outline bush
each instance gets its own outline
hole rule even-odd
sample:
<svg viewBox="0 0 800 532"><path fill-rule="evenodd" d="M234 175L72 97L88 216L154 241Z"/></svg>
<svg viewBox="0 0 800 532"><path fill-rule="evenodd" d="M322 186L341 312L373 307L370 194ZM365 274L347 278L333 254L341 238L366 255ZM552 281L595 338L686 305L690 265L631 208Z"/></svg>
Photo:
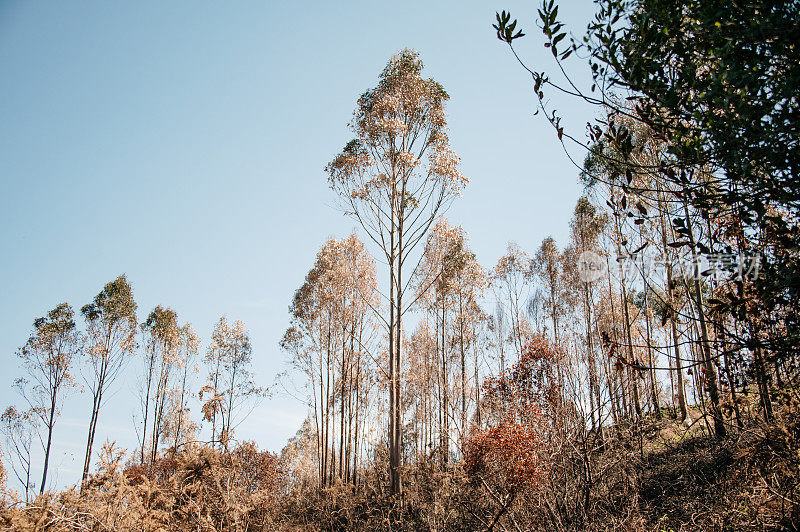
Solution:
<svg viewBox="0 0 800 532"><path fill-rule="evenodd" d="M0 524L18 530L226 530L242 531L275 528L279 500L286 493L287 479L279 460L274 454L258 450L253 443L243 443L231 450L219 450L204 446L189 447L177 454L158 458L154 463L122 465L124 453L108 442L102 450L97 473L91 476L82 493L75 487L57 494L45 493L27 507L11 507L2 513Z"/></svg>

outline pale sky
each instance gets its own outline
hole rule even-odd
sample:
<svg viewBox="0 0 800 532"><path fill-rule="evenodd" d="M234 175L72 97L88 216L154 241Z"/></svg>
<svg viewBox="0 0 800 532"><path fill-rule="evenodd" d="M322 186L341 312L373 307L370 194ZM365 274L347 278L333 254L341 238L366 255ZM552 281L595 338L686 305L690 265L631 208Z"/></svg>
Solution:
<svg viewBox="0 0 800 532"><path fill-rule="evenodd" d="M535 116L531 80L492 31L495 10L510 9L528 35L517 47L533 69L556 71L535 22L537 2L501 0L486 2L117 2L93 1L72 2L3 0L0 4L0 231L0 408L21 402L10 386L20 373L15 351L27 340L33 320L65 300L77 311L109 281L126 272L143 319L157 303L174 308L181 323L191 322L206 347L214 322L222 315L245 322L253 339L254 367L259 383L270 384L287 365L277 343L288 324L287 307L326 238L350 234L355 223L339 211L322 169L352 136L346 126L359 95L375 84L390 55L406 47L418 50L425 65L425 75L440 81L451 96L448 108L451 144L470 183L446 216L464 227L481 264L491 268L511 240L532 254L546 235L565 243L572 209L581 192L576 173L543 116ZM89 394L71 393L56 426L52 485L71 485L79 479L90 409ZM237 437L276 452L300 426L306 407L279 393L261 404L238 430ZM137 410L136 379L142 363L134 357L100 417L96 451L107 437L130 449L136 446L132 417ZM561 14L580 33L594 10L588 0L561 1ZM590 112L574 101L552 99L564 112L566 125L580 135ZM587 80L587 73L574 61L578 79Z"/></svg>

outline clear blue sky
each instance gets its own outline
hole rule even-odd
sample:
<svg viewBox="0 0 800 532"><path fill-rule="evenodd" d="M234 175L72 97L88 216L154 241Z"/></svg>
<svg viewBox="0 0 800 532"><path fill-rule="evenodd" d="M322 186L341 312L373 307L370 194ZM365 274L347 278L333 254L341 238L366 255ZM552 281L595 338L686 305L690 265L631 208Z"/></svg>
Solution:
<svg viewBox="0 0 800 532"><path fill-rule="evenodd" d="M348 235L355 223L337 211L322 168L351 137L346 125L359 95L373 85L390 55L407 46L420 52L427 74L441 82L452 97L448 107L451 142L471 183L447 215L464 226L481 263L490 268L511 239L530 252L549 234L564 242L573 205L580 193L575 173L542 115L533 117L534 102L530 80L491 30L495 10L510 9L528 32L518 49L538 71L555 67L534 25L537 3L506 0L475 2L65 2L0 1L0 241L0 408L20 401L9 387L19 372L15 351L29 336L33 320L64 300L78 309L119 273L127 273L143 318L157 303L173 307L183 322L191 322L206 345L214 322L222 315L244 321L252 334L256 375L265 385L287 366L277 344L287 324L287 306L326 237ZM79 477L90 405L88 394L71 395L56 430L54 483L65 486ZM306 411L298 402L280 395L262 403L236 434L277 452L297 429ZM135 379L140 360L133 360L100 419L99 444L109 437L128 447L134 446ZM564 0L560 11L581 32L594 9L588 0ZM589 111L554 99L566 113L566 124L581 133Z"/></svg>

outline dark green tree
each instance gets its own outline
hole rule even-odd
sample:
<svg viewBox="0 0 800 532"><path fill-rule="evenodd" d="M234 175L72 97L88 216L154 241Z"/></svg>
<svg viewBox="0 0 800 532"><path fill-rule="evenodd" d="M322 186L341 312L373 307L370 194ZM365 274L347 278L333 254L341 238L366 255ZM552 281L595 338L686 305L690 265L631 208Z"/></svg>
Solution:
<svg viewBox="0 0 800 532"><path fill-rule="evenodd" d="M704 307L708 308L709 318L737 323L736 330L722 331L732 350L752 353L754 370L763 397L767 386L766 361L791 359L800 334L800 322L794 310L800 302L800 232L797 225L800 213L800 184L797 180L800 136L800 1L653 0L596 0L596 14L582 40L566 34L554 0L545 0L539 10L540 26L561 73L568 57L586 56L593 76L591 88L584 90L568 77L566 85L558 85L544 72L532 71L515 55L532 76L536 97L562 143L575 142L603 161L604 178L618 196L609 200L639 219L647 215L634 209L637 202L625 200L636 172L657 173L674 200L685 205L685 213L672 221L679 240L673 244L690 249L691 254L721 252L760 257L760 275L749 279L733 274L714 298L696 301L705 325ZM547 90L562 91L602 108L604 118L588 125L588 141L583 141L564 129L558 111L547 108ZM662 156L646 165L638 158L632 123L643 125L663 146ZM691 230L689 208L707 220L724 220L727 228L701 239ZM513 41L524 35L508 12L497 14L496 36L513 47ZM716 380L707 341L703 340L705 378ZM725 430L717 416L716 433L721 436ZM771 418L771 409L766 399L765 416Z"/></svg>

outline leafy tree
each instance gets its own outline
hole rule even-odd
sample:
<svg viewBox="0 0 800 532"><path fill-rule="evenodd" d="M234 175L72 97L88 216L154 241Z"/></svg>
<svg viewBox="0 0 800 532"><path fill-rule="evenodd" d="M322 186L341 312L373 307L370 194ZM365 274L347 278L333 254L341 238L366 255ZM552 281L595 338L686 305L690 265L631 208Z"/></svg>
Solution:
<svg viewBox="0 0 800 532"><path fill-rule="evenodd" d="M594 326L595 319L594 314L595 299L592 284L586 279L581 278L576 269L572 268L572 274L567 277L567 290L572 293L575 299L580 301L583 308L585 333L582 341L586 347L586 364L588 369L590 393L590 412L592 428L602 428L602 404L595 348L596 344L595 340L596 330ZM568 254L575 262L579 261L582 254L594 252L598 250L600 234L608 221L585 196L578 199L571 222L570 248Z"/></svg>
<svg viewBox="0 0 800 532"><path fill-rule="evenodd" d="M491 288L494 292L499 304L505 306L502 315L508 315L511 323L510 339L516 353L520 353L530 335L530 325L525 317L524 307L526 300L530 293L531 259L516 243L508 242L506 252L498 261L495 267L491 270L489 278ZM501 361L501 371L505 365Z"/></svg>
<svg viewBox="0 0 800 532"><path fill-rule="evenodd" d="M35 484L31 478L33 441L37 434L36 425L36 415L32 410L20 411L13 406L9 406L0 417L0 427L7 445L11 459L11 469L24 491L26 504L28 503L31 493L35 488Z"/></svg>
<svg viewBox="0 0 800 532"><path fill-rule="evenodd" d="M478 301L486 287L486 274L467 244L467 239L461 226L452 226L442 216L433 227L428 237L422 259L414 275L418 305L428 312L434 323L434 356L437 360L435 375L438 382L437 391L440 405L439 420L440 453L444 463L448 461L451 427L449 418L460 419L460 424L454 423L464 439L468 430L467 416L468 400L467 352L474 339L474 322L481 318ZM427 346L428 321L417 329L417 343ZM451 366L457 360L460 367L460 383L450 383ZM461 412L457 414L459 403Z"/></svg>
<svg viewBox="0 0 800 532"><path fill-rule="evenodd" d="M532 273L545 288L545 308L549 313L551 318L553 342L557 349L559 343L559 318L564 312L564 292L563 279L560 268L560 260L561 256L556 243L552 237L548 237L543 240L532 261Z"/></svg>
<svg viewBox="0 0 800 532"><path fill-rule="evenodd" d="M313 413L319 484L323 487L338 477L345 481L356 478L359 442L363 435L359 425L367 415L368 393L375 379L369 377L375 367L371 362L377 358L372 341L376 331L372 311L379 305L374 261L367 252L363 243L354 234L344 239L329 239L319 251L313 267L308 273L302 286L296 291L290 308L291 326L284 335L280 346L291 355L291 364L305 375L309 398L308 405ZM336 418L337 408L339 420L338 463L336 448Z"/></svg>
<svg viewBox="0 0 800 532"><path fill-rule="evenodd" d="M39 493L43 493L46 487L50 454L53 438L53 431L66 390L76 383L71 372L74 359L82 348L82 337L76 329L73 310L67 303L61 303L46 315L33 321L34 331L26 343L17 353L27 376L17 380L15 384L31 410L44 428L46 434L43 441L44 461Z"/></svg>
<svg viewBox="0 0 800 532"><path fill-rule="evenodd" d="M416 52L405 50L391 58L381 75L377 87L366 92L359 98L351 126L355 136L326 168L331 186L343 200L346 211L357 219L372 241L380 248L389 267L389 318L383 320L388 330L389 344L389 436L391 491L397 494L401 489L400 473L402 436L400 374L402 355L402 316L409 307L403 300L409 282L403 278L404 265L415 248L424 238L439 213L467 182L457 168L459 160L449 147L444 106L449 96L437 81L422 78L422 63Z"/></svg>
<svg viewBox="0 0 800 532"><path fill-rule="evenodd" d="M179 329L179 351L176 363L177 368L180 372L179 378L180 382L171 392L169 404L169 414L166 420L168 426L164 433L165 437L173 433L173 450L177 451L180 444L186 442L193 437L197 427L190 415L190 409L187 404L189 388L191 384L190 380L198 371L196 361L200 344L198 336L189 323Z"/></svg>
<svg viewBox="0 0 800 532"><path fill-rule="evenodd" d="M204 419L212 422L212 441L226 448L232 439L235 427L242 419L237 417L241 410L249 402L264 396L266 391L254 383L250 367L252 362L252 348L249 335L243 323L238 320L229 325L225 317L221 317L215 326L207 355L204 360L210 368L207 383L201 391L200 398L207 397L203 406ZM219 417L219 429L216 428Z"/></svg>
<svg viewBox="0 0 800 532"><path fill-rule="evenodd" d="M558 17L558 6L551 0L543 2L539 12L543 35L562 73L566 71L561 63L580 50L588 60L594 81L587 92L568 79L565 88L553 82L546 73L530 71L534 84L534 92L560 140L576 142L604 160L616 199L609 200L640 221L646 218L647 210L633 211L634 202L625 202L636 172L658 173L676 200L684 202L684 212L672 220L675 232L682 238L673 244L689 248L693 258L716 250L743 255L759 254L761 276L751 280L734 275L717 291L720 297L705 298L696 279L691 300L700 326L700 359L719 438L725 435L712 344L713 328L733 346L728 352L751 351L766 420L773 418L768 388L767 361L791 360L800 330L795 308L800 300L800 254L798 164L798 124L793 118L800 104L800 50L796 45L800 14L797 1L728 2L723 0L676 2L664 0L597 0L597 12L583 40L569 39ZM547 108L546 90L561 90L603 108L604 117L588 127L590 141L586 144L565 130L556 111ZM644 125L664 146L662 155L649 163L636 159L639 151L630 121ZM730 219L730 228L701 239L692 224L690 208L706 220ZM510 45L524 35L507 12L497 14L497 37Z"/></svg>
<svg viewBox="0 0 800 532"><path fill-rule="evenodd" d="M89 373L86 377L88 387L92 395L92 404L82 478L82 488L86 483L90 466L93 446L100 410L103 404L104 394L117 378L136 346L135 339L137 321L136 312L137 306L134 300L131 287L125 276L122 275L105 285L92 302L82 307L81 312L87 322L88 358Z"/></svg>
<svg viewBox="0 0 800 532"><path fill-rule="evenodd" d="M141 329L145 336L145 370L141 389L142 423L141 446L141 462L145 461L145 449L148 439L148 420L152 421L151 433L149 437L150 447L147 458L151 461L156 459L158 444L162 434L170 388L170 380L173 370L178 363L180 334L176 313L171 309L157 305L141 325Z"/></svg>

